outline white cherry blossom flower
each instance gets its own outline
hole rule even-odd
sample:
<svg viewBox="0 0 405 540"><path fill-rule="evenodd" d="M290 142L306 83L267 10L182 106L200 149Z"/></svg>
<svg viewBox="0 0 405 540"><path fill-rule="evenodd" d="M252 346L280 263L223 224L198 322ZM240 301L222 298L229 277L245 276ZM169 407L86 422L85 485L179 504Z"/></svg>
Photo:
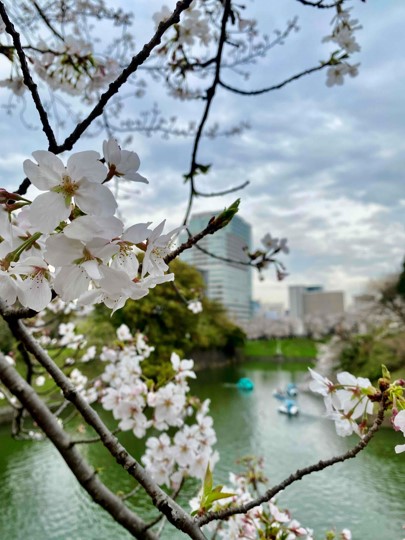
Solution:
<svg viewBox="0 0 405 540"><path fill-rule="evenodd" d="M326 84L329 88L335 85L342 86L344 82L344 75L348 74L348 70L347 65L343 63L339 63L328 68L327 73L327 79Z"/></svg>
<svg viewBox="0 0 405 540"><path fill-rule="evenodd" d="M39 376L35 379L35 385L39 387L43 386L45 383L46 379L43 375Z"/></svg>
<svg viewBox="0 0 405 540"><path fill-rule="evenodd" d="M145 183L149 183L147 179L140 175L137 171L140 165L140 160L138 156L135 152L125 150L121 150L115 139L111 138L109 140L103 142L103 152L105 160L109 168L109 177L111 178L115 176L128 180Z"/></svg>
<svg viewBox="0 0 405 540"><path fill-rule="evenodd" d="M121 324L119 328L116 330L117 338L121 341L131 341L133 338L127 325L123 324Z"/></svg>
<svg viewBox="0 0 405 540"><path fill-rule="evenodd" d="M171 361L173 369L175 372L175 378L178 382L187 378L196 378L196 374L192 370L194 366L194 361L185 359L181 360L177 353L173 352L171 355Z"/></svg>
<svg viewBox="0 0 405 540"><path fill-rule="evenodd" d="M351 418L356 419L366 414L372 414L373 410L373 402L361 391L371 389L373 388L369 379L355 376L347 372L337 373L337 378L340 384L346 387L342 389L338 389L336 393L341 405L341 407L345 413L351 413Z"/></svg>
<svg viewBox="0 0 405 540"><path fill-rule="evenodd" d="M187 307L192 313L197 314L203 311L202 302L197 299L196 299L188 302Z"/></svg>
<svg viewBox="0 0 405 540"><path fill-rule="evenodd" d="M18 295L19 300L23 306L37 311L41 311L50 303L52 298L51 285L49 281L50 274L48 266L43 259L36 257L27 257L26 259L13 265L12 272L23 277L18 286L19 290Z"/></svg>
<svg viewBox="0 0 405 540"><path fill-rule="evenodd" d="M46 192L37 196L31 204L30 211L30 219L34 227L41 232L48 233L52 232L60 223L68 218L71 212L71 203L74 202L85 214L107 216L113 215L117 207L115 199L110 190L102 184L108 174L104 165L99 161L100 157L98 153L93 151L80 152L69 156L66 168L60 158L48 151L37 151L32 154L36 160L37 164L30 160L24 161L24 172L35 187Z"/></svg>
<svg viewBox="0 0 405 540"><path fill-rule="evenodd" d="M163 259L170 253L172 244L175 237L184 227L178 227L165 234L161 234L165 224L165 219L151 232L147 241L147 250L146 250L142 265L142 278L148 273L152 276L160 276L164 274L168 268L168 266Z"/></svg>

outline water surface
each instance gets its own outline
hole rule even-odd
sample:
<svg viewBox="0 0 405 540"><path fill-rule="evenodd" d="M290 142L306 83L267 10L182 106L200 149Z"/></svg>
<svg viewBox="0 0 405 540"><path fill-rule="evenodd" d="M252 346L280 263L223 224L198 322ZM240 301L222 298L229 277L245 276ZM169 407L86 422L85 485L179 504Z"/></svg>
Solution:
<svg viewBox="0 0 405 540"><path fill-rule="evenodd" d="M229 470L237 470L236 460L250 453L265 458L266 472L271 484L278 483L296 469L346 451L356 443L358 439L337 437L332 423L322 417L324 403L311 393L299 393L300 416L291 418L277 412L277 402L272 395L273 390L292 381L300 382L306 374L287 367L276 369L266 362L203 372L193 386L194 392L202 398L210 398L221 458L215 470L215 482L227 482ZM0 540L126 540L132 537L89 499L51 444L14 441L5 426L0 431ZM278 497L279 505L287 507L303 525L315 529L317 538L321 539L325 530L332 527L352 529L353 540L402 540L404 533L402 526L405 522L405 456L394 454L394 445L402 442L400 434L384 428L359 457L322 472L313 474L288 488ZM81 451L98 470L101 477L115 492L129 492L134 486L132 479L110 461L108 454L100 444L81 446ZM255 384L254 392L241 392L226 383L235 382L242 376L249 376ZM142 455L142 445L129 433L122 435L122 441L135 456ZM137 496L132 503L143 516L155 515L144 497ZM164 531L164 538L179 539L185 537L168 526ZM189 485L184 496L193 494L196 486Z"/></svg>

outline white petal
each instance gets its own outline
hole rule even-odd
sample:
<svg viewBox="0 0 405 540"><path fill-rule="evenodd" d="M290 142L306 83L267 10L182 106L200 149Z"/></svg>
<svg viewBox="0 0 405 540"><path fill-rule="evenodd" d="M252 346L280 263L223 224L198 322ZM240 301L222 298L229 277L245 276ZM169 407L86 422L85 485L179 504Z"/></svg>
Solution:
<svg viewBox="0 0 405 540"><path fill-rule="evenodd" d="M105 160L109 164L113 164L117 165L121 160L121 151L115 139L111 138L107 141L103 141L103 152Z"/></svg>
<svg viewBox="0 0 405 540"><path fill-rule="evenodd" d="M56 267L70 265L74 261L83 257L83 251L84 245L79 240L75 240L68 238L62 233L56 234L49 237L46 242L46 250L44 254L45 260L50 264Z"/></svg>
<svg viewBox="0 0 405 540"><path fill-rule="evenodd" d="M35 277L29 276L20 284L20 290L18 294L18 298L22 305L38 312L43 310L48 305L52 299L52 295L50 285L47 279L42 275L39 272Z"/></svg>
<svg viewBox="0 0 405 540"><path fill-rule="evenodd" d="M144 177L138 173L130 171L129 171L122 177L127 180L139 182L149 184L149 181Z"/></svg>
<svg viewBox="0 0 405 540"><path fill-rule="evenodd" d="M153 222L149 222L143 223L136 224L128 228L123 234L122 239L133 243L137 244L147 239L151 232L147 227Z"/></svg>
<svg viewBox="0 0 405 540"><path fill-rule="evenodd" d="M99 269L99 265L96 260L89 260L81 264L81 267L85 269L89 276L93 279L98 280L102 278L102 274L101 274Z"/></svg>
<svg viewBox="0 0 405 540"><path fill-rule="evenodd" d="M91 280L85 269L78 266L69 266L61 269L55 279L54 286L55 291L60 295L63 300L70 301L78 298L87 291Z"/></svg>
<svg viewBox="0 0 405 540"><path fill-rule="evenodd" d="M0 297L5 304L10 306L14 304L16 300L17 296L18 289L17 282L6 273L5 272L0 274Z"/></svg>
<svg viewBox="0 0 405 540"><path fill-rule="evenodd" d="M70 214L70 205L66 203L65 198L62 194L54 192L48 192L39 195L30 205L30 220L34 228L39 231L45 233L50 233L58 226L60 222L66 220Z"/></svg>
<svg viewBox="0 0 405 540"><path fill-rule="evenodd" d="M111 216L114 214L117 207L117 203L113 195L109 189L102 185L82 180L79 189L76 193L75 197L75 201L81 210L87 214L105 216Z"/></svg>
<svg viewBox="0 0 405 540"><path fill-rule="evenodd" d="M83 216L76 219L64 229L64 233L68 238L77 239L87 242L95 238L102 238L110 240L120 236L123 230L123 224L119 219L113 216L104 217L98 216Z"/></svg>
<svg viewBox="0 0 405 540"><path fill-rule="evenodd" d="M107 173L106 167L99 161L100 155L94 151L85 151L83 152L79 152L74 154L68 159L67 166L68 173L71 178L78 181L84 178L91 182L101 183L106 179Z"/></svg>
<svg viewBox="0 0 405 540"><path fill-rule="evenodd" d="M31 160L26 159L23 164L24 173L29 179L33 185L42 191L48 190L53 187L55 187L60 184L61 180L61 175L48 167L44 166L40 166L31 161Z"/></svg>

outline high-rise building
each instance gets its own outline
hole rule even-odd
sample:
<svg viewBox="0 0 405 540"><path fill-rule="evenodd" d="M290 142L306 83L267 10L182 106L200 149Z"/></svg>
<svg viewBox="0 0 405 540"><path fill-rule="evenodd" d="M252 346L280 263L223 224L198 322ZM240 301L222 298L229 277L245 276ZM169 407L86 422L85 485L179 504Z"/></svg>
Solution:
<svg viewBox="0 0 405 540"><path fill-rule="evenodd" d="M182 253L181 258L201 271L206 283L206 293L208 298L219 301L226 309L230 317L241 324L250 320L252 312L252 284L251 267L214 258L195 247ZM251 226L237 214L228 225L213 235L208 235L199 242L198 246L215 255L229 260L248 262L248 258L243 248L251 249ZM188 228L192 234L199 232L205 228L211 218L220 212L204 212L192 215Z"/></svg>

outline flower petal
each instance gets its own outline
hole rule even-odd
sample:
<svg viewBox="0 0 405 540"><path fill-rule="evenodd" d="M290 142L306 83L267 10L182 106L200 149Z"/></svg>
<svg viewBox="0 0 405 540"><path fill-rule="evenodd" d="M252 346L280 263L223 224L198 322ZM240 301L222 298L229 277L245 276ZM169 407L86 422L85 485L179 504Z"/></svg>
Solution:
<svg viewBox="0 0 405 540"><path fill-rule="evenodd" d="M70 214L70 205L66 203L65 198L61 193L52 192L48 192L39 195L30 205L30 220L34 228L43 233L50 233L58 226L60 222L66 220Z"/></svg>
<svg viewBox="0 0 405 540"><path fill-rule="evenodd" d="M105 186L85 180L81 180L79 189L76 193L75 197L75 201L81 210L87 214L103 216L111 216L114 214L117 207L117 203L111 191Z"/></svg>

